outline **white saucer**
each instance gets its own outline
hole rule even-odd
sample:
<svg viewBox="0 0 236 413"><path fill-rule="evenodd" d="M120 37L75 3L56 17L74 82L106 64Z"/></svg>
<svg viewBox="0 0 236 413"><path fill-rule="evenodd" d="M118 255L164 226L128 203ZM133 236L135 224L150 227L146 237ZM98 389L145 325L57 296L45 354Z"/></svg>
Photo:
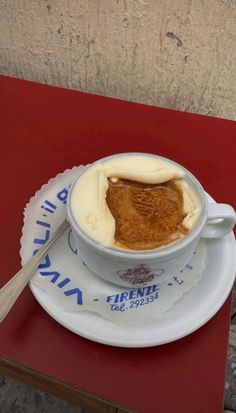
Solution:
<svg viewBox="0 0 236 413"><path fill-rule="evenodd" d="M79 335L94 341L114 346L127 347L148 347L168 343L183 337L191 333L199 328L212 318L224 303L230 292L234 281L236 266L235 241L233 234L231 233L223 239L207 241L207 263L198 286L182 297L162 319L158 319L134 325L116 324L108 321L98 315L89 312L73 313L68 313L61 310L47 294L32 284L31 289L36 298L43 308L56 320L65 327L70 330Z"/></svg>
<svg viewBox="0 0 236 413"><path fill-rule="evenodd" d="M186 336L199 328L215 315L227 298L234 282L236 269L236 257L235 240L233 232L221 239L206 240L206 264L205 269L197 286L184 295L173 307L160 318L134 324L122 323L113 323L95 313L83 311L74 313L63 311L49 295L31 281L30 287L34 295L42 307L57 321L66 328L79 335L94 341L109 345L123 347L148 347L168 343ZM49 181L49 183L43 186L30 201L26 208L25 217L25 224L28 230L23 232L21 254L26 261L32 254L32 235L34 231L35 220L38 216L38 212L34 217L35 208L42 213L44 218L48 215L55 216L54 211L62 218L65 214L65 194L69 185L78 174L79 166L68 170ZM39 199L42 203L51 186L58 191L54 206L46 201L40 206ZM210 203L215 201L209 196Z"/></svg>

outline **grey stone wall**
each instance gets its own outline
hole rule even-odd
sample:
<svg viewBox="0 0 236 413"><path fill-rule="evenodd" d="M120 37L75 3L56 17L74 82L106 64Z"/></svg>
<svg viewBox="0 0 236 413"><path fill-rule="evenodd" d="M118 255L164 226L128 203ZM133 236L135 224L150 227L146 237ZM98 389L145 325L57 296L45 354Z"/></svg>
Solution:
<svg viewBox="0 0 236 413"><path fill-rule="evenodd" d="M0 0L0 73L37 81L144 103L232 119L236 119L236 0L50 0Z"/></svg>

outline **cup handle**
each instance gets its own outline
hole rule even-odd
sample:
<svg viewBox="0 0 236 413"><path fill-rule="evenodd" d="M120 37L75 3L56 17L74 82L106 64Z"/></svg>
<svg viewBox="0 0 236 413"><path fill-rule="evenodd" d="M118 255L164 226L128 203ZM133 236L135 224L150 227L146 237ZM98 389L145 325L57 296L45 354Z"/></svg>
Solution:
<svg viewBox="0 0 236 413"><path fill-rule="evenodd" d="M207 223L205 227L202 232L201 237L206 238L219 238L223 237L230 232L233 228L235 224L236 220L236 215L234 210L231 206L227 204L209 203L208 205L207 218ZM213 220L220 220L220 222L210 222Z"/></svg>

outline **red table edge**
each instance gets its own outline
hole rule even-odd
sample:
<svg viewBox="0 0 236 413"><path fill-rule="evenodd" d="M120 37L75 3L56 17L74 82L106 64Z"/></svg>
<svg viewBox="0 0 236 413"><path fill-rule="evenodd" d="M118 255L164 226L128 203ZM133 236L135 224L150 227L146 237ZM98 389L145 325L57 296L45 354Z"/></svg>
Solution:
<svg viewBox="0 0 236 413"><path fill-rule="evenodd" d="M89 91L84 91L64 86L52 84L53 83L46 83L40 82L33 80L24 78L20 78L12 75L0 74L0 81L3 79L22 82L31 83L38 86L47 87L64 90L68 92L74 93L78 93L82 95L88 95L104 99L109 101L110 100L124 103L134 105L140 105L147 108L157 109L164 112L177 112L184 115L198 117L202 117L210 119L214 119L218 121L222 121L232 123L236 123L236 121L232 119L229 119L221 117L213 116L211 115L187 111L180 110L176 108L171 108L164 106L158 106L158 104L153 105L141 102L142 101L134 101L122 98L114 97L110 95L104 95L96 93Z"/></svg>
<svg viewBox="0 0 236 413"><path fill-rule="evenodd" d="M42 373L39 373L32 369L8 359L0 356L0 373L8 376L25 383L26 384L45 392L55 395L57 397L70 403L85 409L92 413L134 413L135 411L119 404L111 400L106 400L96 395L89 393L85 390L62 382Z"/></svg>

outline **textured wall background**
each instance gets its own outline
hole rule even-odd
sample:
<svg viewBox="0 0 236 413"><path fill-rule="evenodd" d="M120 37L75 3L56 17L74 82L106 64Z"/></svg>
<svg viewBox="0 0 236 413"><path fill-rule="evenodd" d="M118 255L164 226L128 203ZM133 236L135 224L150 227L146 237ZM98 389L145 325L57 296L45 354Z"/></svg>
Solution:
<svg viewBox="0 0 236 413"><path fill-rule="evenodd" d="M0 73L37 81L150 104L233 119L236 119L236 0L6 0L0 0Z"/></svg>

